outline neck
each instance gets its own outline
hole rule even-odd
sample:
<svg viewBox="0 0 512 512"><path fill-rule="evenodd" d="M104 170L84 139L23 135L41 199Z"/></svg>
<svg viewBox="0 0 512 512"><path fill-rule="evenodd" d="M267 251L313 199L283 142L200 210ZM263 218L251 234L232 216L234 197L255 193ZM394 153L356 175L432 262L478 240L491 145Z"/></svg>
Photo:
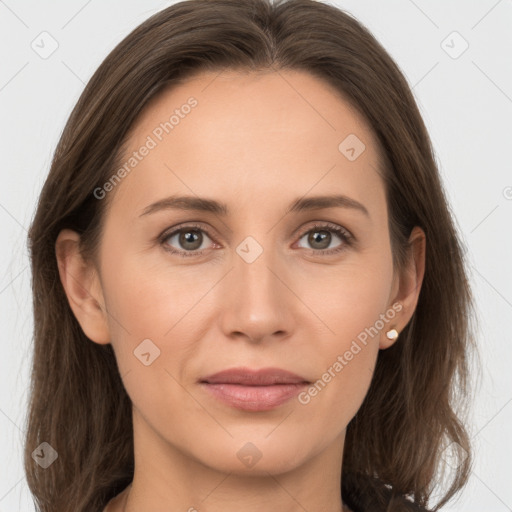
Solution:
<svg viewBox="0 0 512 512"><path fill-rule="evenodd" d="M194 512L206 509L210 512L239 512L241 503L245 512L258 512L264 509L273 509L285 512L296 512L306 510L321 510L325 512L341 512L349 509L343 507L341 496L341 463L343 452L344 435L330 443L319 453L294 466L277 454L270 455L270 447L262 448L262 458L248 471L235 456L232 461L224 457L222 461L224 467L220 468L207 464L202 460L171 445L154 432L143 420L134 415L134 428L135 468L133 483L127 491L124 506L119 512L134 512L140 510L179 510ZM207 462L219 460L209 455ZM279 447L270 445L274 452L278 452ZM237 445L243 445L243 441L237 441ZM212 446L212 454L216 447Z"/></svg>

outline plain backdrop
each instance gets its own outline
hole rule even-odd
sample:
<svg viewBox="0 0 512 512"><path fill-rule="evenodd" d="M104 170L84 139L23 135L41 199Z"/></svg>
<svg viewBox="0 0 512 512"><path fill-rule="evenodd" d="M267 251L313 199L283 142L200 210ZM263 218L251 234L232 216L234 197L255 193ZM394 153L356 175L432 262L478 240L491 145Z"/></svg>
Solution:
<svg viewBox="0 0 512 512"><path fill-rule="evenodd" d="M397 0L344 0L331 3L348 11L366 25L394 58L409 81L432 138L441 174L456 222L468 250L471 280L477 302L479 321L478 339L482 361L482 374L469 427L476 452L476 462L467 488L444 511L504 512L512 510L512 444L510 436L512 413L512 338L510 333L512 316L512 169L510 153L512 140L512 0L455 1ZM32 346L32 302L26 237L38 197L66 119L91 75L114 46L146 18L174 2L119 0L26 1L0 0L0 182L0 284L1 338L0 373L0 512L29 511L35 510L22 468L22 445ZM58 45L52 55L41 55L41 37L48 52Z"/></svg>

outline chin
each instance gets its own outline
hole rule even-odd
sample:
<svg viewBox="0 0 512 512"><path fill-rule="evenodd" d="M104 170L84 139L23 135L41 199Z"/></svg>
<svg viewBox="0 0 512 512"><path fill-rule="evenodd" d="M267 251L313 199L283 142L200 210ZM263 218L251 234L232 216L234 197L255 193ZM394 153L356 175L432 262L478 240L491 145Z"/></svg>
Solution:
<svg viewBox="0 0 512 512"><path fill-rule="evenodd" d="M205 449L209 457L204 457L205 453L195 454L201 463L215 470L238 475L268 476L269 473L274 475L288 472L303 464L308 458L308 454L315 452L314 448L305 446L304 441L299 440L295 443L290 443L290 436L286 436L285 432L281 432L281 437L276 435L273 439L267 434L259 436L252 435L242 437L229 438L226 443L218 443L211 439ZM287 442L283 441L287 438Z"/></svg>

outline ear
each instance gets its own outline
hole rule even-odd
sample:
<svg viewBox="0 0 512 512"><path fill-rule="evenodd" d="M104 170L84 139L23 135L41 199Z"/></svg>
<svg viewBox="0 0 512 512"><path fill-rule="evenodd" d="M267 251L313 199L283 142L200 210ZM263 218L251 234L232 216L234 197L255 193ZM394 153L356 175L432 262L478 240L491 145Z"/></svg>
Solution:
<svg viewBox="0 0 512 512"><path fill-rule="evenodd" d="M395 343L398 338L390 339L385 334L393 328L400 334L412 318L417 304L424 276L425 266L426 244L426 236L423 230L416 225L411 232L409 239L409 246L407 262L399 275L395 276L393 288L392 299L388 307L397 312L392 322L386 325L380 341L379 348L384 349L388 348Z"/></svg>
<svg viewBox="0 0 512 512"><path fill-rule="evenodd" d="M79 250L80 235L69 229L62 229L58 236L55 245L55 251L58 264L60 279L72 310L86 336L93 341L100 344L106 344L110 342L106 311L101 285L97 271L93 265L85 262Z"/></svg>

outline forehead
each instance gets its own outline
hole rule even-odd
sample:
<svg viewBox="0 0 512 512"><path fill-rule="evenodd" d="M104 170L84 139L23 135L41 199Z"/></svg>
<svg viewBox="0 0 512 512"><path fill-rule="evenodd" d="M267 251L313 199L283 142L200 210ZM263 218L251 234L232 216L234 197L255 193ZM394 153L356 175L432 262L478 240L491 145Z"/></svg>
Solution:
<svg viewBox="0 0 512 512"><path fill-rule="evenodd" d="M129 171L118 188L121 197L139 209L157 196L178 191L209 196L223 196L239 192L242 187L252 189L253 197L269 195L276 189L289 190L293 196L305 194L314 187L325 193L334 186L360 197L382 187L379 177L379 148L374 134L363 118L339 92L323 81L303 71L281 70L277 72L246 72L225 70L221 72L204 72L162 92L148 104L132 129L123 161Z"/></svg>

